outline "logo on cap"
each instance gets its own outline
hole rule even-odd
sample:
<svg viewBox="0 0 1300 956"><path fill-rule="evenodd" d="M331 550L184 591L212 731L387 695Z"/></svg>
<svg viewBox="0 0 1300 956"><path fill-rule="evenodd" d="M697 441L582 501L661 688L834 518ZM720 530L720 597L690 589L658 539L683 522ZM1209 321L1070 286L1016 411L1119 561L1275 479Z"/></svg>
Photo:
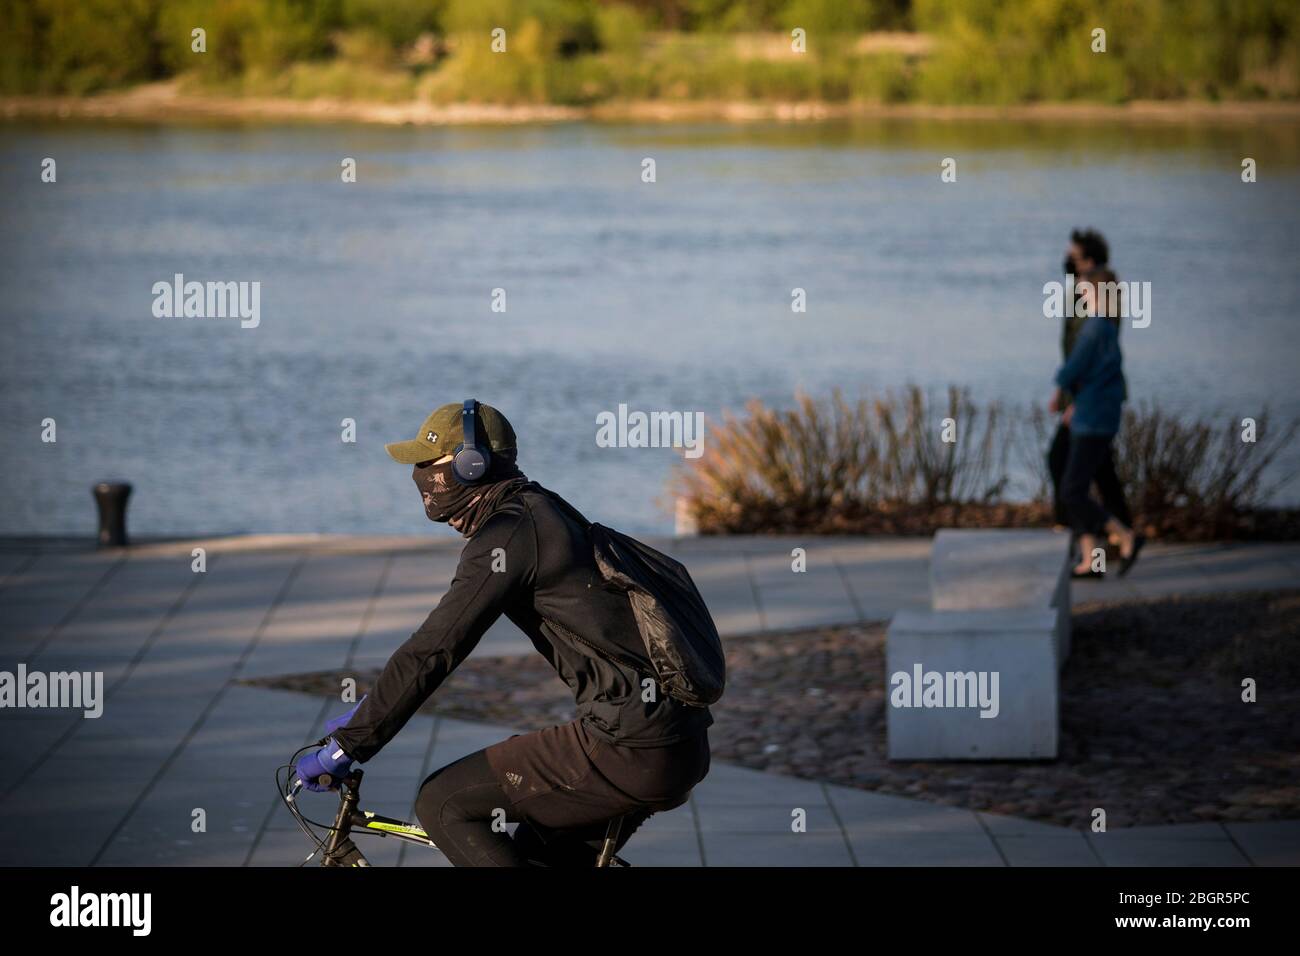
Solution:
<svg viewBox="0 0 1300 956"><path fill-rule="evenodd" d="M438 438L437 434L433 431L429 431L426 437L426 441L430 443L436 443Z"/></svg>

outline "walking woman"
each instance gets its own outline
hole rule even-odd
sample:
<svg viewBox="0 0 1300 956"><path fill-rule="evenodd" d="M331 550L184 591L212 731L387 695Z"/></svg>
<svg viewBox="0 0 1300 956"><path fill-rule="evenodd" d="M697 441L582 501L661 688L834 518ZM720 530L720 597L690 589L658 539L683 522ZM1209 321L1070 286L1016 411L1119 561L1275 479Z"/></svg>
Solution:
<svg viewBox="0 0 1300 956"><path fill-rule="evenodd" d="M1061 411L1064 389L1074 396L1069 452L1062 483L1062 497L1074 532L1079 542L1080 562L1073 570L1074 577L1099 577L1103 572L1094 570L1092 557L1106 537L1118 542L1121 561L1119 573L1125 575L1136 560L1145 539L1107 511L1089 493L1099 469L1111 459L1111 446L1119 427L1126 394L1117 324L1101 314L1097 284L1104 278L1104 271L1080 286L1088 317L1068 358L1055 377L1056 387L1048 407L1051 412Z"/></svg>
<svg viewBox="0 0 1300 956"><path fill-rule="evenodd" d="M1118 331L1122 309L1122 292L1117 284L1106 288L1114 291L1114 295L1102 295L1103 288L1088 284L1093 280L1099 283L1117 283L1117 278L1108 266L1109 248L1105 238L1094 229L1076 230L1072 232L1063 268L1066 274L1075 277L1076 297L1095 296L1096 311L1106 315L1115 323ZM1065 526L1071 524L1063 498L1063 480L1070 449L1070 424L1073 413L1072 397L1067 390L1063 393L1063 406L1048 454L1048 464L1052 488L1055 524ZM1132 520L1121 482L1112 459L1108 457L1100 466L1093 480L1104 508L1122 523L1132 525ZM1072 301L1067 307L1062 329L1062 362L1068 359L1078 335L1089 314L1077 314Z"/></svg>

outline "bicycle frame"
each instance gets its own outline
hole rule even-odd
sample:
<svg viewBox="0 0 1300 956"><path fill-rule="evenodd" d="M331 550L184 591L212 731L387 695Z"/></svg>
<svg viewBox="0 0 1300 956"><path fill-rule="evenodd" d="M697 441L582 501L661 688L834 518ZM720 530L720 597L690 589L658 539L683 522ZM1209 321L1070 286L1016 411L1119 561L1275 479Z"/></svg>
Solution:
<svg viewBox="0 0 1300 956"><path fill-rule="evenodd" d="M360 787L365 772L357 768L342 779L339 788L340 798L334 821L325 840L318 847L316 852L322 853L321 866L355 866L366 867L370 865L364 855L351 839L354 832L364 832L382 837L391 837L425 847L437 849L422 827L409 822L360 809ZM283 798L304 829L306 821L296 809L295 800L303 788L300 782L295 782Z"/></svg>
<svg viewBox="0 0 1300 956"><path fill-rule="evenodd" d="M322 854L321 865L336 867L369 867L370 863L352 840L352 835L359 832L386 838L391 837L420 846L437 849L436 845L421 826L395 818L360 809L360 788L365 771L354 768L339 784L339 803L335 818L327 837L322 841L309 829L309 822L296 807L296 799L303 788L300 781L295 781L281 796L305 833L319 844L304 863L308 862L318 853ZM598 867L629 866L615 851L622 829L622 817L610 822L603 845L594 864Z"/></svg>
<svg viewBox="0 0 1300 956"><path fill-rule="evenodd" d="M433 848L437 847L421 827L408 822L359 809L360 787L364 771L357 769L349 773L340 784L340 801L333 828L327 841L322 866L338 865L369 866L368 862L351 841L350 835L353 828L372 832L384 837L392 836L405 841ZM360 862L345 863L353 849Z"/></svg>

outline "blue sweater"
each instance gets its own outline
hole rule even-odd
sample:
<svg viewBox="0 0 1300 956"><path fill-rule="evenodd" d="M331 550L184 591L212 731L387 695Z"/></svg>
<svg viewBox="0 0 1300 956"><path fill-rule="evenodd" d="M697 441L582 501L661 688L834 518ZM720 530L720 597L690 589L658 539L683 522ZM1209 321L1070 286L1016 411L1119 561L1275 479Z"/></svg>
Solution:
<svg viewBox="0 0 1300 956"><path fill-rule="evenodd" d="M1055 377L1056 384L1074 394L1074 411L1070 427L1072 434L1112 436L1119 430L1122 406L1127 396L1117 329L1110 319L1094 315L1087 320L1068 358Z"/></svg>

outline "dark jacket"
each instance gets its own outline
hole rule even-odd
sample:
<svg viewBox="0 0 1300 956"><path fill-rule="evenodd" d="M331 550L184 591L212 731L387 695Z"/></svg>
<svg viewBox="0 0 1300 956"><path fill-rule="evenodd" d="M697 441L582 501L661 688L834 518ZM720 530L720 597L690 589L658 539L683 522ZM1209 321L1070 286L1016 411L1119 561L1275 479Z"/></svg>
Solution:
<svg viewBox="0 0 1300 956"><path fill-rule="evenodd" d="M383 747L470 652L488 628L502 613L520 628L573 691L579 718L592 734L625 747L661 746L698 733L713 723L709 709L681 704L654 688L654 702L643 702L643 679L655 677L626 594L607 589L595 563L587 524L566 502L532 482L503 502L466 544L449 590L418 630L393 655L346 728L334 736L350 757L365 762Z"/></svg>
<svg viewBox="0 0 1300 956"><path fill-rule="evenodd" d="M1057 385L1073 394L1074 411L1070 427L1071 434L1109 436L1118 432L1126 390L1116 324L1106 317L1094 316L1087 320L1078 336L1068 359L1058 372L1055 379Z"/></svg>
<svg viewBox="0 0 1300 956"><path fill-rule="evenodd" d="M1077 310L1072 302L1068 307L1062 328L1062 361L1068 361L1080 334L1090 316L1075 314ZM1117 277L1108 270L1095 270L1094 272L1077 278L1076 283L1087 281L1101 281L1118 282ZM1069 389L1062 388L1062 408L1073 403L1074 397ZM1121 322L1118 314L1108 317L1114 326L1118 337ZM1122 299L1119 306L1122 313ZM1075 301L1080 297L1076 292Z"/></svg>

